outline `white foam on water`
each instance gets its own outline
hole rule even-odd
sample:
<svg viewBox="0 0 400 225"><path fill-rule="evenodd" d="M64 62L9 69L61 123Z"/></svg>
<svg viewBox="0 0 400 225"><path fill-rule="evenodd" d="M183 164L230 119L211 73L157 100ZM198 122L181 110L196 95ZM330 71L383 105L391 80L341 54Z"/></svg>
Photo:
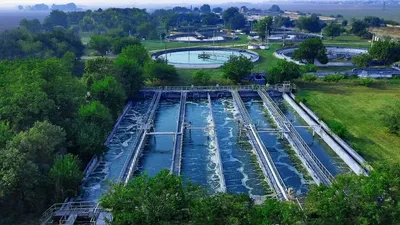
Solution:
<svg viewBox="0 0 400 225"><path fill-rule="evenodd" d="M215 168L210 168L212 173L211 180L218 183L219 184L217 188L218 192L222 192L223 190L222 177L223 176L222 171L219 171L218 167L222 166L220 160L217 154L218 148L217 150L216 135L214 129L212 129L213 122L211 113L208 113L207 117L206 118L208 130L207 128L207 134L210 138L208 142L208 146L210 161L211 162L215 165Z"/></svg>

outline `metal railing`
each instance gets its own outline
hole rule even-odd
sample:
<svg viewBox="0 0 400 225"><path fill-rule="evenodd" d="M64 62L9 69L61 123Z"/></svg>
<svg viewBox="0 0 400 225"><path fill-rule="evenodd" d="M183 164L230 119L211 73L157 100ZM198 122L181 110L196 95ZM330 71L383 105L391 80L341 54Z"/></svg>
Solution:
<svg viewBox="0 0 400 225"><path fill-rule="evenodd" d="M237 91L231 91L234 100L243 119L247 126L247 129L250 130L249 136L255 148L258 153L260 158L264 157L267 165L263 165L266 173L266 177L271 186L276 194L282 199L288 200L289 198L287 194L287 190L286 186L277 169L267 149L261 140L261 139L253 124L252 123L251 118L246 109L242 100Z"/></svg>
<svg viewBox="0 0 400 225"><path fill-rule="evenodd" d="M196 90L199 91L220 90L255 90L261 88L265 88L265 86L255 85L246 85L232 86L234 85L226 86L221 86L218 85L214 86L174 86L154 87L143 87L142 90L145 91L192 91Z"/></svg>
<svg viewBox="0 0 400 225"><path fill-rule="evenodd" d="M143 130L140 130L134 145L132 146L136 149L132 152L128 165L130 165L128 170L126 174L121 180L126 184L128 183L136 167L137 162L140 156L141 151L143 147L144 141L146 137L146 133L148 128L150 128L150 124L152 121L154 117L156 111L158 107L158 104L161 98L161 92L157 92L155 95L155 101L154 98L149 108L150 111L147 112L145 116L143 121L145 125ZM139 140L140 140L139 144L137 144Z"/></svg>
<svg viewBox="0 0 400 225"><path fill-rule="evenodd" d="M219 167L221 179L221 186L222 192L226 192L226 184L224 175L223 171L221 155L220 154L220 150L218 141L217 131L214 118L212 103L210 94L208 92L207 98L208 96L208 100L211 118L211 122L213 129L215 145L216 145L216 151L217 157L219 161Z"/></svg>
<svg viewBox="0 0 400 225"><path fill-rule="evenodd" d="M139 130L134 138L134 141L132 145L134 149L129 157L127 157L125 161L119 176L119 180L124 182L128 171L127 170L128 166L131 162L131 160L133 156L135 153L136 146L137 146L141 136L142 132L142 130ZM158 93L154 94L152 99L149 105L149 107L146 113L142 119L140 120L142 121L137 121L138 123L142 123L146 121L149 114L158 97Z"/></svg>
<svg viewBox="0 0 400 225"><path fill-rule="evenodd" d="M180 176L181 161L181 157L183 145L183 139L184 125L186 105L186 98L187 92L182 92L181 95L180 103L179 116L177 123L176 133L174 141L174 149L172 159L171 171L176 174Z"/></svg>
<svg viewBox="0 0 400 225"><path fill-rule="evenodd" d="M44 225L50 223L53 217L53 216L59 214L61 218L59 219L59 223L62 224L66 224L66 223L75 218L70 218L71 216L75 217L84 214L85 216L96 217L97 217L100 212L99 209L98 203L89 201L84 201L80 202L76 202L58 203L54 204L43 213L40 219L40 224Z"/></svg>
<svg viewBox="0 0 400 225"><path fill-rule="evenodd" d="M309 165L309 168L313 170L317 175L318 177L324 184L329 185L333 182L334 178L332 175L320 161L297 131L291 122L290 122L279 108L265 91L258 90L258 94L259 94L268 110L271 114L274 119L277 123L278 126L285 130L288 130L286 137L291 139L294 146L293 147L297 148L302 157L306 160Z"/></svg>

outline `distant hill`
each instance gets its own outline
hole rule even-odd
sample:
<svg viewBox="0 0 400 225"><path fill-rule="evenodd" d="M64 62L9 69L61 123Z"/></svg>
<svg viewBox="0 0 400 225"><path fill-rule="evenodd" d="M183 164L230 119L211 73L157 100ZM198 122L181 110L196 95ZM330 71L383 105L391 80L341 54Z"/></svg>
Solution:
<svg viewBox="0 0 400 225"><path fill-rule="evenodd" d="M70 2L72 3L64 4L55 4L51 5L51 7L45 4L36 4L31 6L27 6L26 5L25 10L38 11L47 11L52 10L71 11L75 11L82 10L75 5L77 4ZM18 7L21 9L23 8Z"/></svg>

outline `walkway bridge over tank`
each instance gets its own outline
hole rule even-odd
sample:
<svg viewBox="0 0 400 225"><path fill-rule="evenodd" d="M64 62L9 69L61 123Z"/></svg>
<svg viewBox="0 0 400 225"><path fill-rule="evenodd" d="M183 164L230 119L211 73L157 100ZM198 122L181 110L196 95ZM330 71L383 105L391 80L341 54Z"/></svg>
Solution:
<svg viewBox="0 0 400 225"><path fill-rule="evenodd" d="M146 113L140 120L140 124L138 124L138 131L134 140L132 153L126 160L118 180L126 185L132 177L136 169L143 147L148 136L153 135L170 135L173 139L173 152L172 161L170 169L172 173L180 175L181 167L183 141L184 129L207 129L201 127L193 127L185 123L185 119L186 101L188 94L198 93L201 97L205 96L208 100L213 121L211 100L212 96L219 97L214 93L225 94L233 98L234 103L239 112L240 119L253 146L257 154L258 161L271 188L275 193L277 198L281 200L291 200L291 197L265 146L261 140L259 133L263 132L280 133L286 137L295 149L296 152L311 174L315 174L315 177L323 183L329 185L332 181L333 177L326 170L312 153L304 141L296 131L292 125L279 110L270 98L268 92L274 92L279 93L291 91L292 86L288 83L279 85L266 87L254 85L244 86L201 86L144 88L141 92L153 97ZM41 220L41 224L78 224L77 221L83 220L87 222L86 224L101 225L106 224L106 220L112 219L110 213L100 208L97 202L74 202L74 200L54 205L44 213ZM167 98L169 93L179 94L180 104L176 130L175 132L160 132L154 131L153 125L155 116L160 100L163 96ZM258 128L252 121L238 92L256 92L262 99L266 107L279 127L276 128ZM119 127L120 117L105 144L108 145L112 143L113 135ZM222 164L219 169L222 175L223 182L224 180ZM207 128L213 129L215 134L215 124ZM218 158L219 156L218 140L216 140L217 146ZM222 191L226 191L225 187Z"/></svg>

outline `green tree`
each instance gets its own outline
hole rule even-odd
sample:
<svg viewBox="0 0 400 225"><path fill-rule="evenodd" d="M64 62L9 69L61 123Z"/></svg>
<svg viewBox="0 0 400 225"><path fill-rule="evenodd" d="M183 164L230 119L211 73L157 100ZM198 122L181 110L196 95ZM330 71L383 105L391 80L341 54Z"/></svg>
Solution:
<svg viewBox="0 0 400 225"><path fill-rule="evenodd" d="M224 77L230 79L236 83L240 83L243 79L245 77L250 75L252 70L254 66L250 59L247 58L243 56L232 56L221 68L224 74Z"/></svg>
<svg viewBox="0 0 400 225"><path fill-rule="evenodd" d="M212 11L215 13L220 13L224 10L220 7L215 7L217 8L213 8Z"/></svg>
<svg viewBox="0 0 400 225"><path fill-rule="evenodd" d="M351 27L351 33L352 33L357 36L363 37L364 36L368 33L367 28L368 28L368 24L360 20L356 20L352 22Z"/></svg>
<svg viewBox="0 0 400 225"><path fill-rule="evenodd" d="M323 30L324 34L325 35L332 38L333 39L335 37L340 36L342 29L341 25L337 24L330 23L330 24L326 26Z"/></svg>
<svg viewBox="0 0 400 225"><path fill-rule="evenodd" d="M341 24L343 26L341 27L346 27L348 25L348 21L347 20L343 20Z"/></svg>
<svg viewBox="0 0 400 225"><path fill-rule="evenodd" d="M42 26L39 20L37 19L30 20L26 19L22 19L19 24L22 27L28 30L31 34L35 34L41 32L42 28Z"/></svg>
<svg viewBox="0 0 400 225"><path fill-rule="evenodd" d="M120 54L123 49L129 46L136 45L141 45L140 40L135 38L125 37L121 37L123 38L115 38L113 41L112 47L113 53L117 55Z"/></svg>
<svg viewBox="0 0 400 225"><path fill-rule="evenodd" d="M148 62L150 59L150 57L148 52L145 48L144 46L140 45L131 45L133 46L129 46L123 49L120 55L120 57L131 60L135 60L139 66L143 67L147 61Z"/></svg>
<svg viewBox="0 0 400 225"><path fill-rule="evenodd" d="M156 224L181 224L188 220L189 214L188 209L193 198L200 195L199 188L190 185L184 184L182 177L173 175L167 170L163 170L155 176L151 177L144 175L137 177L131 181L125 186L121 184L113 184L112 189L99 201L103 208L112 209L113 215L112 225L135 224L151 225Z"/></svg>
<svg viewBox="0 0 400 225"><path fill-rule="evenodd" d="M47 31L50 31L57 27L67 28L68 26L67 15L65 12L58 10L55 10L51 11L49 16L46 17L44 21L43 26Z"/></svg>
<svg viewBox="0 0 400 225"><path fill-rule="evenodd" d="M79 189L79 185L83 177L83 173L80 169L80 160L75 156L71 154L68 154L63 156L57 157L49 173L49 178L54 182L55 192L55 196L58 201L65 199L67 197L75 197Z"/></svg>
<svg viewBox="0 0 400 225"><path fill-rule="evenodd" d="M324 64L328 63L328 59L325 46L323 44L320 38L309 38L301 43L298 49L293 52L293 58L294 58L301 61L305 60L306 62L310 64L314 64L314 60L317 59L320 63Z"/></svg>
<svg viewBox="0 0 400 225"><path fill-rule="evenodd" d="M205 85L209 84L211 78L211 74L208 72L204 70L200 70L198 71L194 74L193 79L195 83L195 84L200 85Z"/></svg>
<svg viewBox="0 0 400 225"><path fill-rule="evenodd" d="M98 58L87 60L85 64L85 70L84 68L85 73L83 77L83 81L84 81L88 88L90 88L92 84L96 81L104 79L106 76L111 75L116 76L117 79L119 79L118 72L113 60L110 59L105 57L100 57L102 58Z"/></svg>
<svg viewBox="0 0 400 225"><path fill-rule="evenodd" d="M117 70L120 75L121 84L124 89L126 94L128 98L136 96L137 91L139 91L143 85L144 83L144 79L143 70L142 66L139 65L135 59L129 59L124 57L120 55L115 61L115 65Z"/></svg>
<svg viewBox="0 0 400 225"><path fill-rule="evenodd" d="M293 79L299 78L301 76L300 67L300 66L292 62L289 62L285 60L279 60L276 65L269 68L267 74L267 79L268 83L276 84L277 83L281 83L284 81L289 81Z"/></svg>
<svg viewBox="0 0 400 225"><path fill-rule="evenodd" d="M108 107L112 114L114 118L116 118L123 106L126 99L125 92L119 83L114 77L110 76L106 76L103 80L95 81L91 87L91 94L93 97L93 99L101 102Z"/></svg>
<svg viewBox="0 0 400 225"><path fill-rule="evenodd" d="M107 135L111 129L113 121L110 113L108 108L98 101L94 101L89 104L81 106L79 110L79 117L75 123L75 127L77 139L77 143L80 147L79 151L79 155L84 159L90 159L94 155L101 155L106 149L103 143L106 139Z"/></svg>
<svg viewBox="0 0 400 225"><path fill-rule="evenodd" d="M267 198L265 202L259 207L255 207L256 211L252 214L253 224L271 225L280 224L284 225L301 224L305 224L304 221L305 217L304 213L296 203L289 201L283 202L275 199L271 199Z"/></svg>
<svg viewBox="0 0 400 225"><path fill-rule="evenodd" d="M165 62L159 62L151 60L146 63L144 69L145 74L150 80L169 81L173 81L177 79L178 75L178 74L174 66L170 65L169 65Z"/></svg>
<svg viewBox="0 0 400 225"><path fill-rule="evenodd" d="M301 17L296 21L296 25L299 29L314 33L318 33L321 31L325 24L320 21L318 16L314 15L313 15L309 17Z"/></svg>
<svg viewBox="0 0 400 225"><path fill-rule="evenodd" d="M210 5L206 4L204 4L200 7L200 11L203 13L210 13L211 11L211 9Z"/></svg>
<svg viewBox="0 0 400 225"><path fill-rule="evenodd" d="M244 224L250 224L252 219L252 213L254 209L253 204L251 199L248 195L242 194L238 195L226 194L219 194L204 198L197 198L193 201L191 209L190 208L193 224Z"/></svg>
<svg viewBox="0 0 400 225"><path fill-rule="evenodd" d="M358 67L369 67L369 65L372 61L373 63L373 58L368 53L364 54L358 55L352 58L352 62Z"/></svg>
<svg viewBox="0 0 400 225"><path fill-rule="evenodd" d="M14 135L14 131L10 128L9 122L3 121L0 120L0 150L6 146L7 141L11 140Z"/></svg>
<svg viewBox="0 0 400 225"><path fill-rule="evenodd" d="M222 17L224 21L226 29L227 28L232 29L236 29L243 28L245 24L246 21L243 15L239 13L239 12L238 8L234 7L231 7L223 11L223 13Z"/></svg>
<svg viewBox="0 0 400 225"><path fill-rule="evenodd" d="M2 207L1 215L5 217L11 214L25 213L30 211L42 204L41 198L44 193L37 193L38 188L40 185L40 178L39 167L30 161L28 156L24 153L15 148L8 148L0 151L0 201L8 207Z"/></svg>
<svg viewBox="0 0 400 225"><path fill-rule="evenodd" d="M397 164L392 166L375 165L368 177L363 176L347 175L337 177L335 182L330 186L313 186L309 192L308 196L305 201L305 211L307 215L307 224L335 224L339 225L352 224L358 225L367 224L375 225L382 224L398 224L400 219L400 211L398 207L398 199L400 195L400 166Z"/></svg>
<svg viewBox="0 0 400 225"><path fill-rule="evenodd" d="M105 36L101 35L93 35L95 36L91 36L91 38L89 42L89 45L90 49L96 50L101 56L103 56L107 54L107 51L111 50L112 44L109 38Z"/></svg>
<svg viewBox="0 0 400 225"><path fill-rule="evenodd" d="M273 20L272 17L268 16L260 20L255 24L255 29L263 41L265 40L266 36L267 28L269 32L268 33L270 32L272 28L272 24Z"/></svg>
<svg viewBox="0 0 400 225"><path fill-rule="evenodd" d="M400 60L400 43L396 43L391 41L386 40L386 41L376 41L368 51L369 55L375 60L386 65L387 65Z"/></svg>
<svg viewBox="0 0 400 225"><path fill-rule="evenodd" d="M221 18L217 15L213 13L206 13L202 15L202 24L207 25L216 25L220 19Z"/></svg>
<svg viewBox="0 0 400 225"><path fill-rule="evenodd" d="M63 128L53 125L47 121L42 122L35 122L34 126L27 131L21 132L14 136L13 140L9 143L9 147L15 148L26 155L31 160L41 168L45 171L48 171L53 162L54 157L58 152L62 152L65 148L66 144L66 134Z"/></svg>

